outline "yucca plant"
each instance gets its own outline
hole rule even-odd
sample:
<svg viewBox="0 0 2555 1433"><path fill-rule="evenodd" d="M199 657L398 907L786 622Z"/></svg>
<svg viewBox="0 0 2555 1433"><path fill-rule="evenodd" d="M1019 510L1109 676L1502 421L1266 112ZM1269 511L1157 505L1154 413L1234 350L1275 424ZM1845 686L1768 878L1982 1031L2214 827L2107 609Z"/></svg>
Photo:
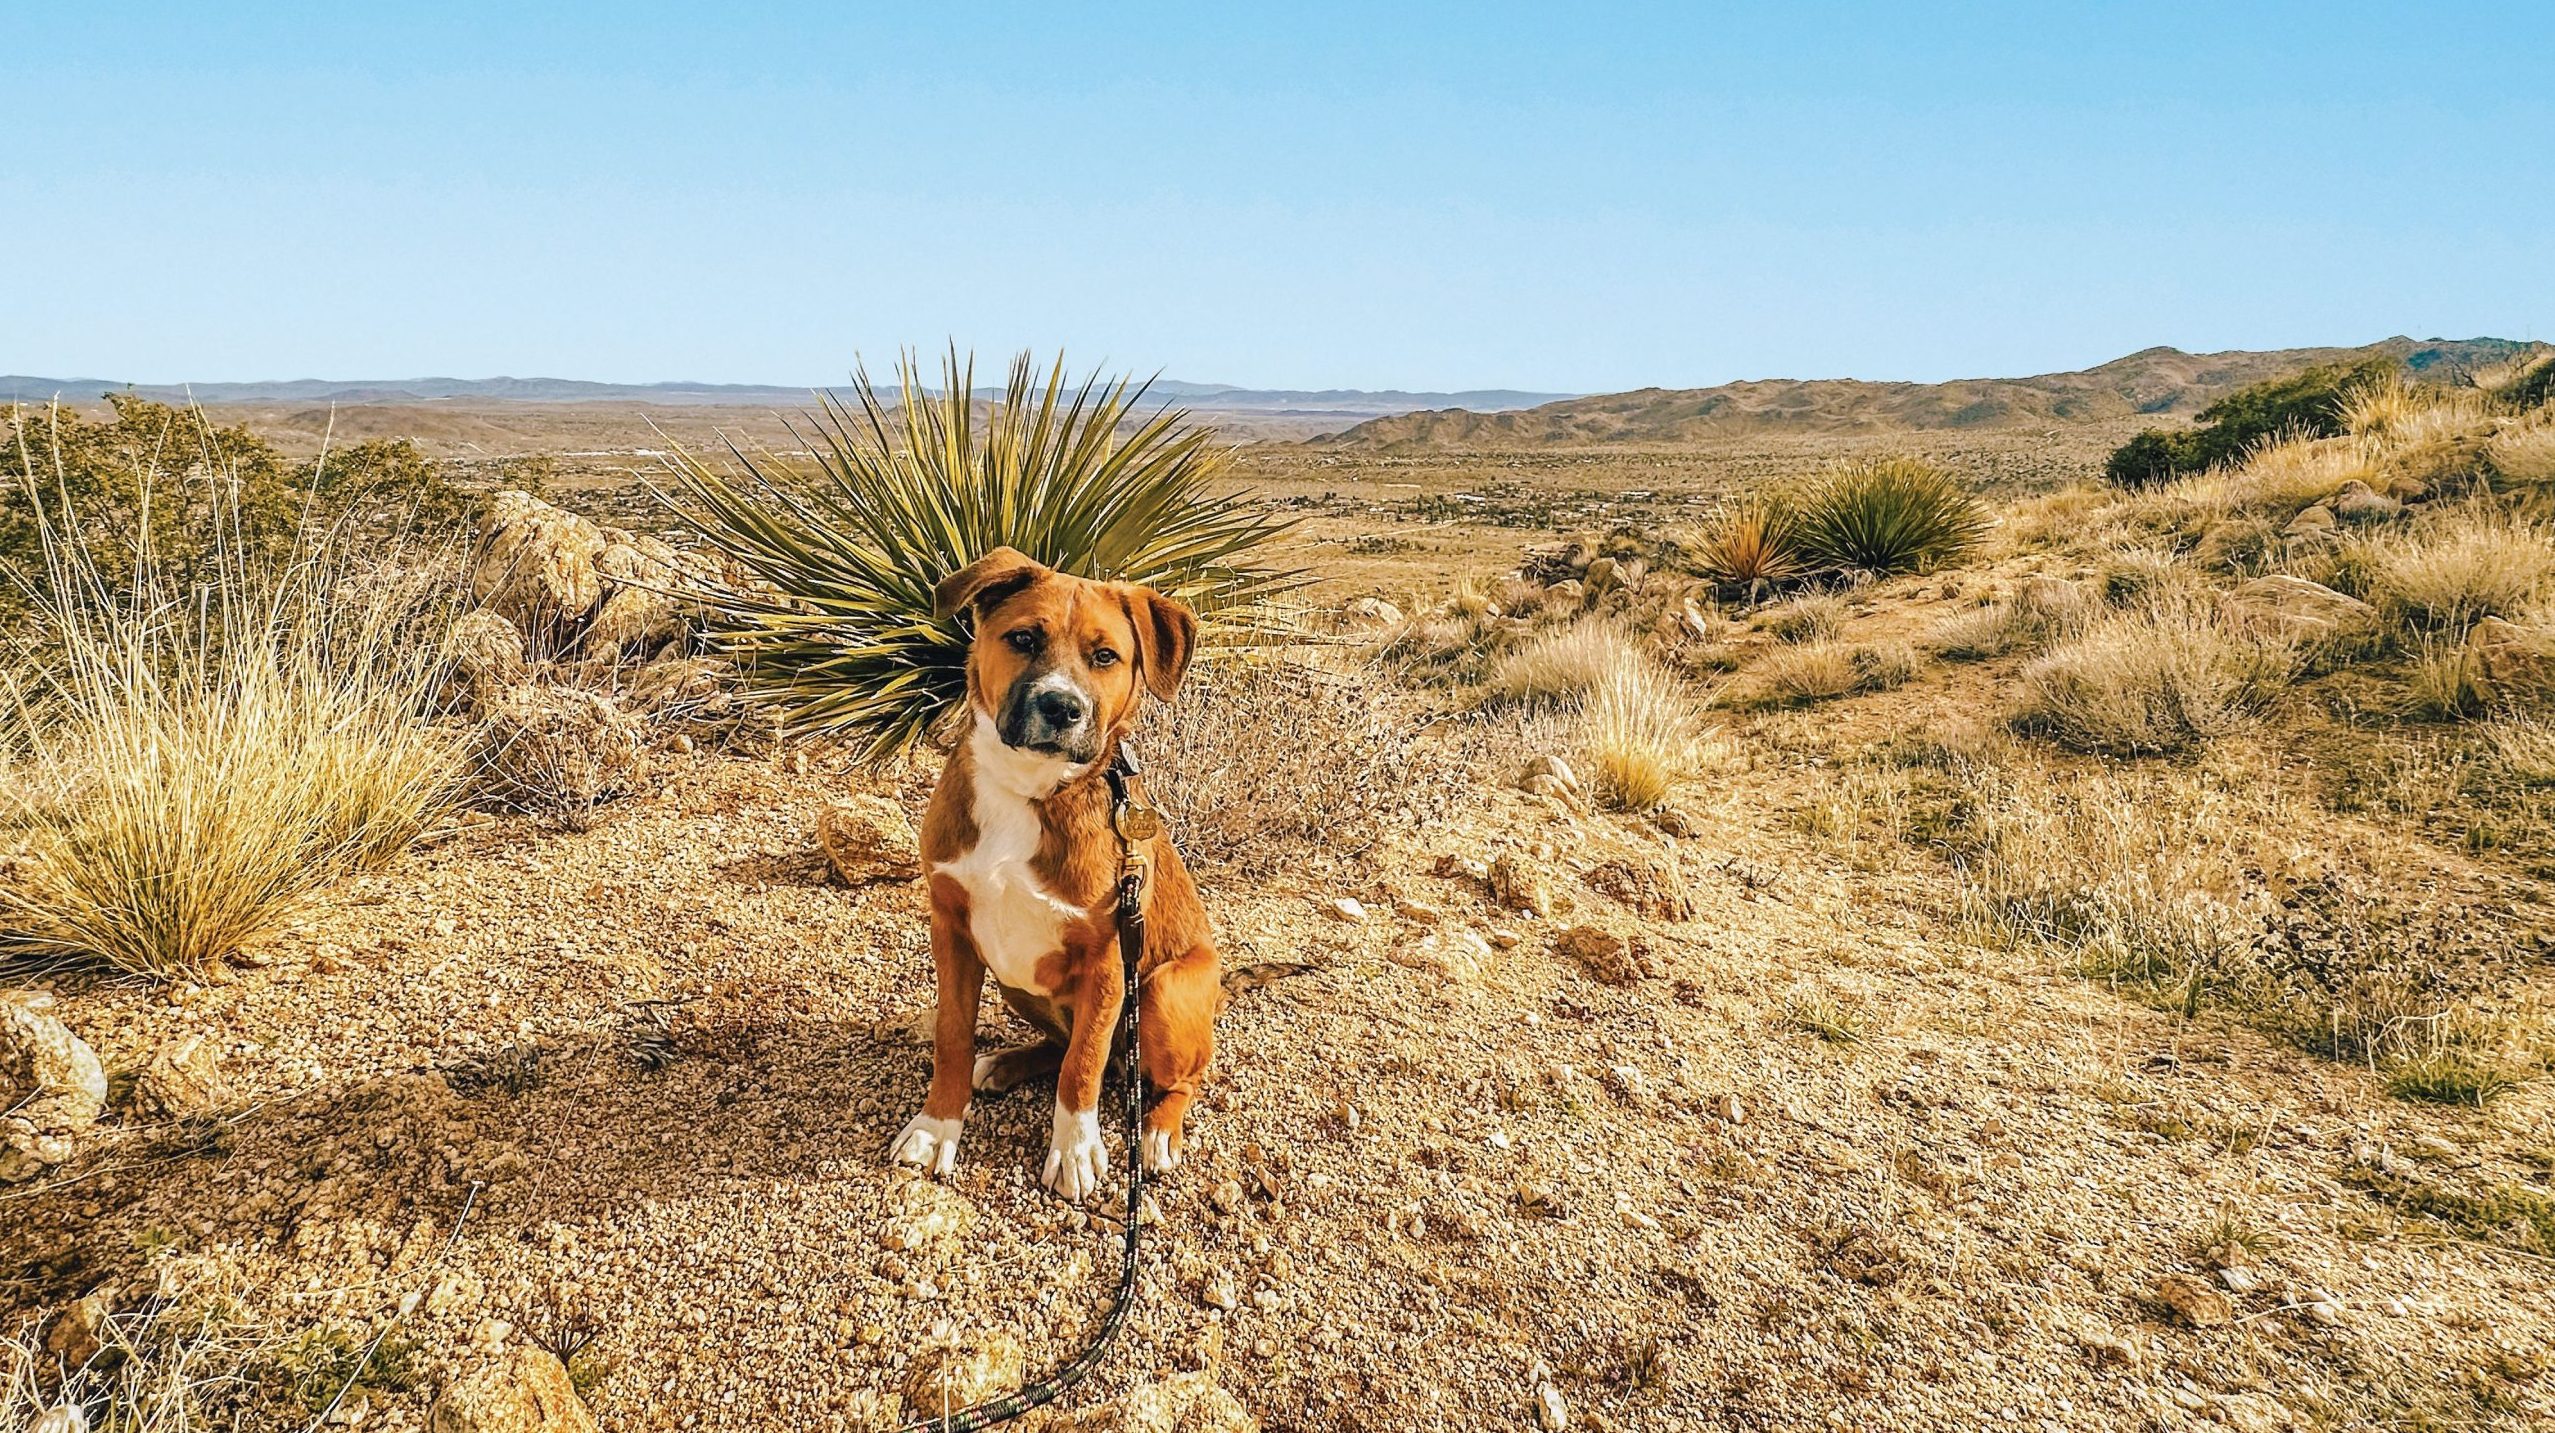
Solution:
<svg viewBox="0 0 2555 1433"><path fill-rule="evenodd" d="M1805 561L1797 540L1795 516L1787 507L1767 497L1752 495L1717 511L1697 537L1693 549L1695 570L1729 595L1742 595L1752 601L1805 571Z"/></svg>
<svg viewBox="0 0 2555 1433"><path fill-rule="evenodd" d="M1799 507L1798 542L1813 560L1837 568L1882 575L1930 569L1965 552L1983 536L1988 524L1983 507L1942 470L1915 459L1893 458L1839 466L1812 488Z"/></svg>
<svg viewBox="0 0 2555 1433"><path fill-rule="evenodd" d="M792 432L815 459L812 473L769 452L728 446L736 471L724 472L677 448L671 460L678 512L730 561L740 583L687 595L708 612L711 643L740 660L749 693L799 727L852 735L873 761L905 752L964 698L967 634L958 621L933 616L933 587L977 556L1006 544L1068 574L1148 584L1212 618L1281 592L1295 575L1253 561L1256 551L1291 524L1213 486L1227 453L1184 409L1139 413L1146 386L1092 376L1071 384L1060 357L1040 382L1027 353L1013 359L1003 395L981 406L973 396L973 362L951 351L938 390L924 387L912 356L901 359L893 402L858 372L847 401L829 392Z"/></svg>

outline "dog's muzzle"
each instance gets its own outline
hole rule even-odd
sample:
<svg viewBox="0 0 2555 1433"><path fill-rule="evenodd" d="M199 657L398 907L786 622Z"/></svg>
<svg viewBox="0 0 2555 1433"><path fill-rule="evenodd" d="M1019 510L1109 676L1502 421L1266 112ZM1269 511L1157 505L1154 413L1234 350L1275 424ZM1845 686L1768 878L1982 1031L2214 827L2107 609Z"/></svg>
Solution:
<svg viewBox="0 0 2555 1433"><path fill-rule="evenodd" d="M1050 673L1017 682L1007 698L997 729L1005 745L1080 762L1095 758L1098 746L1090 696L1061 675Z"/></svg>

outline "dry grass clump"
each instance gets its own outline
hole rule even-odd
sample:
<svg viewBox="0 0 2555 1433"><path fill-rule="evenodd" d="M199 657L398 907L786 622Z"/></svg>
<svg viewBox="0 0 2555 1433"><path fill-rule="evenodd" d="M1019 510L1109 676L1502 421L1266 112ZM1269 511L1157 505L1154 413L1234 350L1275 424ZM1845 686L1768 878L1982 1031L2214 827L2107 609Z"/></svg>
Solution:
<svg viewBox="0 0 2555 1433"><path fill-rule="evenodd" d="M48 571L35 581L32 650L24 669L0 675L0 748L10 752L17 777L0 795L0 822L17 832L22 851L0 878L0 955L101 963L157 977L199 972L273 930L329 883L394 856L445 814L465 772L461 744L420 719L436 678L434 645L417 639L419 586L381 579L339 555L305 550L280 570L224 553L183 592L140 551L132 584L111 593L80 544L50 541Z"/></svg>
<svg viewBox="0 0 2555 1433"><path fill-rule="evenodd" d="M2278 637L2229 627L2207 606L2194 602L2165 602L2102 615L2023 669L2017 723L2080 751L2134 755L2179 751L2233 730L2290 680L2299 666L2296 650Z"/></svg>
<svg viewBox="0 0 2555 1433"><path fill-rule="evenodd" d="M2555 718L2507 711L2484 724L2481 730L2485 744L2510 782L2531 789L2555 787Z"/></svg>
<svg viewBox="0 0 2555 1433"><path fill-rule="evenodd" d="M1575 701L1585 697L1611 673L1639 658L1629 638L1613 625L1593 614L1567 627L1538 634L1496 660L1486 680L1489 699L1525 703Z"/></svg>
<svg viewBox="0 0 2555 1433"><path fill-rule="evenodd" d="M1760 625L1780 642L1803 643L1831 640L1841 633L1850 615L1847 603L1835 594L1819 593L1799 597L1768 609L1759 616Z"/></svg>
<svg viewBox="0 0 2555 1433"><path fill-rule="evenodd" d="M2463 503L2440 512L2411 530L2382 534L2354 543L2341 559L2355 586L2402 625L2420 631L2459 633L2484 616L2512 616L2555 582L2555 528L2486 503Z"/></svg>
<svg viewBox="0 0 2555 1433"><path fill-rule="evenodd" d="M1370 852L1391 835L1430 819L1467 787L1462 769L1477 754L1447 740L1425 742L1419 701L1386 668L1366 667L1340 673L1290 655L1232 655L1197 666L1174 701L1149 708L1137 743L1152 774L1150 787L1186 857L1196 864L1256 874L1308 859L1353 859Z"/></svg>
<svg viewBox="0 0 2555 1433"><path fill-rule="evenodd" d="M1861 679L1849 648L1839 643L1821 641L1775 649L1759 661L1755 670L1769 698L1789 704L1808 704L1849 695L1857 690Z"/></svg>
<svg viewBox="0 0 2555 1433"><path fill-rule="evenodd" d="M1645 659L1635 657L1613 667L1593 689L1580 721L1580 742L1598 797L1608 806L1628 812L1655 808L1698 763L1699 746L1695 725L1695 704L1673 677Z"/></svg>
<svg viewBox="0 0 2555 1433"><path fill-rule="evenodd" d="M2356 385L2344 395L2340 415L2346 430L2357 436L2391 439L2406 444L2420 442L2469 425L2487 412L2486 396L2479 389L2415 383L2401 374Z"/></svg>
<svg viewBox="0 0 2555 1433"><path fill-rule="evenodd" d="M1950 618L1937 629L1934 646L1941 655L1956 660L1980 660L2043 647L2052 641L2081 629L2093 608L2081 587L2063 581L2042 579L2028 582L2010 597Z"/></svg>
<svg viewBox="0 0 2555 1433"><path fill-rule="evenodd" d="M2541 424L2511 428L2496 434L2485 446L2485 458L2499 487L2538 493L2555 488L2555 424Z"/></svg>

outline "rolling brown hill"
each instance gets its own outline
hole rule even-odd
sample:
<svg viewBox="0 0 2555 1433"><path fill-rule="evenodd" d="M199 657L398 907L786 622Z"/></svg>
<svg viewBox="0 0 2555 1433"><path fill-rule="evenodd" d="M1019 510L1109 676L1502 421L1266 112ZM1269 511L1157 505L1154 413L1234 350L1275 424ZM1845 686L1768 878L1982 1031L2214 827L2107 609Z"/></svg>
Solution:
<svg viewBox="0 0 2555 1433"><path fill-rule="evenodd" d="M2034 427L2139 417L2187 417L2239 387L2303 367L2384 353L2402 358L2416 371L2452 372L2498 361L2533 345L2505 339L2417 340L2396 336L2368 346L2190 354L2170 347L2150 348L2086 370L2007 379L1971 379L1932 384L1854 380L1751 380L1698 389L1645 389L1566 400L1519 411L1482 413L1453 408L1376 418L1314 442L1378 453L1587 445L1680 444L1745 434Z"/></svg>

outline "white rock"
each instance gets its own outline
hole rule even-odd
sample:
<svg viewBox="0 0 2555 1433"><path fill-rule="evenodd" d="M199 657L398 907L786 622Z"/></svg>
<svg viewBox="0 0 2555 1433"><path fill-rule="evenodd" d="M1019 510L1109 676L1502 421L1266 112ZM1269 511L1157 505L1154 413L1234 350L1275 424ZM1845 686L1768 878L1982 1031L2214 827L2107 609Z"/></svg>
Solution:
<svg viewBox="0 0 2555 1433"><path fill-rule="evenodd" d="M1553 1433L1568 1427L1569 1415L1567 1404L1560 1390L1553 1384L1545 1382L1536 1389L1534 1412L1537 1428Z"/></svg>
<svg viewBox="0 0 2555 1433"><path fill-rule="evenodd" d="M1367 913L1365 906L1354 898L1338 897L1324 902L1322 907L1326 913L1341 921L1354 924L1364 922Z"/></svg>

